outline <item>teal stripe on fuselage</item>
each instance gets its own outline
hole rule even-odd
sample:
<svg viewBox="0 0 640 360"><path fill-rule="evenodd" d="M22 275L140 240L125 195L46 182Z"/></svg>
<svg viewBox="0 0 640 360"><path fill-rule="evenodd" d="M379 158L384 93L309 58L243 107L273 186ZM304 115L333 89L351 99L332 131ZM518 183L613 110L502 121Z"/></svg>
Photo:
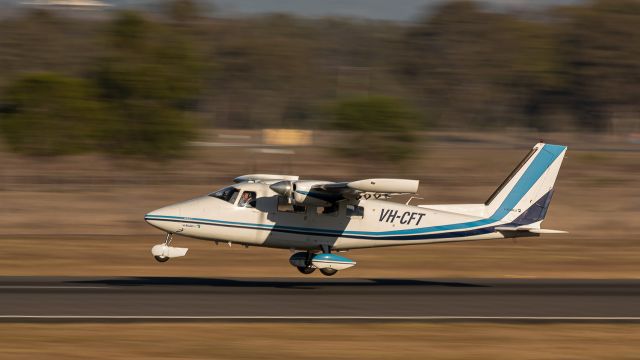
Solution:
<svg viewBox="0 0 640 360"><path fill-rule="evenodd" d="M370 231L338 230L319 228L298 227L250 223L209 219L171 216L153 215L146 216L145 219L153 220L154 219L191 220L228 225L247 226L268 230L273 229L277 229L299 231L306 231L332 235L360 235L375 236L398 235L415 235L454 230L460 230L488 225L500 221L508 214L510 209L516 206L522 198L540 178L553 162L566 148L564 146L545 144L525 171L521 177L502 203L492 215L488 218L460 223L441 225L419 228L402 230L382 231Z"/></svg>
<svg viewBox="0 0 640 360"><path fill-rule="evenodd" d="M480 227L500 221L509 213L509 209L515 207L555 160L566 148L565 146L545 144L528 167L502 203L493 214L489 218L460 223L434 226L414 229L386 231L380 232L350 231L344 234L365 235L407 235L440 232L451 230L460 230L473 227Z"/></svg>

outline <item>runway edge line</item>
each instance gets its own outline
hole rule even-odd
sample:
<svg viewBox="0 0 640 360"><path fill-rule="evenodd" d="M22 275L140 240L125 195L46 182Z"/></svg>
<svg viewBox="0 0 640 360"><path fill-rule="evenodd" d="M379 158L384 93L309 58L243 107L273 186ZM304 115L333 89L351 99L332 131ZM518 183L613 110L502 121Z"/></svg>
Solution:
<svg viewBox="0 0 640 360"><path fill-rule="evenodd" d="M222 322L226 321L235 322L630 322L635 323L640 322L640 317L614 317L582 316L165 316L107 315L0 315L0 322Z"/></svg>

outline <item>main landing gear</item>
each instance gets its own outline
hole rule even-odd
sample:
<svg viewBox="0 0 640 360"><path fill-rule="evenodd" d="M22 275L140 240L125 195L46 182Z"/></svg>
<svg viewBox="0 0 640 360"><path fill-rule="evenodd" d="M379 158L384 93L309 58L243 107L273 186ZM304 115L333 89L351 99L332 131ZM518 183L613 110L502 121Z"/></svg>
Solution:
<svg viewBox="0 0 640 360"><path fill-rule="evenodd" d="M327 276L331 276L335 275L338 271L338 270L331 268L324 268L320 269L320 271L323 275Z"/></svg>
<svg viewBox="0 0 640 360"><path fill-rule="evenodd" d="M290 260L290 262L296 266L297 270L301 273L307 275L312 273L317 269L312 263L312 259L314 255L311 251L307 251L304 257L299 256L305 253L298 253L294 254ZM294 264L294 259L298 254L297 259Z"/></svg>
<svg viewBox="0 0 640 360"><path fill-rule="evenodd" d="M312 265L308 265L310 266L298 266L296 267L300 273L307 275L313 273L316 269L316 267ZM319 269L322 274L326 276L331 276L335 275L338 271L338 270L330 268L321 268L323 269Z"/></svg>
<svg viewBox="0 0 640 360"><path fill-rule="evenodd" d="M322 253L316 260L317 265L320 269L320 271L323 275L327 276L331 276L335 275L338 271L338 270L330 266L331 267L322 267L322 264L318 262L319 258L321 257L332 256L331 253L332 248L328 245L321 245L321 249Z"/></svg>
<svg viewBox="0 0 640 360"><path fill-rule="evenodd" d="M312 274L317 268L325 276L334 276L339 271L353 266L357 263L350 259L340 256L331 253L331 248L327 246L323 246L320 253L314 253L313 251L299 252L292 255L289 260L291 264L297 268L300 273L305 274Z"/></svg>
<svg viewBox="0 0 640 360"><path fill-rule="evenodd" d="M300 273L307 275L313 273L316 269L315 267L311 266L298 266L296 267Z"/></svg>

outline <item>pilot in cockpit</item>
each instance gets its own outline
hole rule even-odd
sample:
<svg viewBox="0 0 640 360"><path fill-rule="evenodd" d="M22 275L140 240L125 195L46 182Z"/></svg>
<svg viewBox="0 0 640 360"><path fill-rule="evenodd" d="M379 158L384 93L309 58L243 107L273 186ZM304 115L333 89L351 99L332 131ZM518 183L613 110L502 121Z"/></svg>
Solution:
<svg viewBox="0 0 640 360"><path fill-rule="evenodd" d="M242 195L241 199L239 201L238 206L240 207L244 207L251 208L255 206L255 192L253 192L245 191Z"/></svg>

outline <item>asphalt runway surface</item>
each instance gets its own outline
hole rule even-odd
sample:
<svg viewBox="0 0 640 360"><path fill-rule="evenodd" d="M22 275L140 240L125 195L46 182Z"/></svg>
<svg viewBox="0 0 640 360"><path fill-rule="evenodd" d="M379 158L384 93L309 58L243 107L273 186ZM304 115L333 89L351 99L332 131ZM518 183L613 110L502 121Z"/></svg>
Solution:
<svg viewBox="0 0 640 360"><path fill-rule="evenodd" d="M452 279L448 280L416 279L280 278L98 277L0 277L0 321L10 322L33 321L259 321L466 321L617 321L640 322L640 280L549 280L527 279Z"/></svg>

